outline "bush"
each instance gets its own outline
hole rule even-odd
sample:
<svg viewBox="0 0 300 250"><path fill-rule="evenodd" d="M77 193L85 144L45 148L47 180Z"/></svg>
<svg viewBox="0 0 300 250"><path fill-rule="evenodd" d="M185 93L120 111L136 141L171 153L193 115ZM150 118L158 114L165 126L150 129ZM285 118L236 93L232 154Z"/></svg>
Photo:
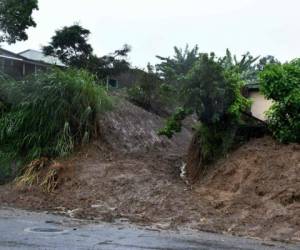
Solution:
<svg viewBox="0 0 300 250"><path fill-rule="evenodd" d="M284 143L293 142L300 142L300 59L291 62L280 65L281 64L273 64L267 65L260 75L260 82L262 93L269 99L271 99L275 102L267 113L269 126L275 138Z"/></svg>
<svg viewBox="0 0 300 250"><path fill-rule="evenodd" d="M165 83L160 79L156 73L154 73L152 67L148 65L148 72L141 72L136 83L132 87L127 90L128 99L136 105L141 107L146 110L154 113L160 115L165 115L170 113L168 109L172 109L172 104L175 98L175 91L173 87Z"/></svg>
<svg viewBox="0 0 300 250"><path fill-rule="evenodd" d="M172 117L168 119L165 126L159 133L171 137L175 133L180 131L181 125L181 121L189 114L196 113L199 121L199 126L196 127L196 132L188 153L186 169L189 177L193 179L209 164L228 153L228 151L234 148L237 142L237 133L242 121L242 113L248 109L250 102L242 96L241 91L243 84L239 74L235 71L230 69L224 69L221 63L212 55L202 54L192 69L186 77L182 94L185 98L185 102L184 109L179 109Z"/></svg>
<svg viewBox="0 0 300 250"><path fill-rule="evenodd" d="M186 85L187 101L188 107L193 108L198 116L200 123L196 131L198 135L198 142L200 150L199 160L203 165L208 164L227 154L229 150L235 147L237 131L242 122L242 113L246 111L251 102L241 95L241 90L244 83L240 74L233 69L225 69L220 62L216 59L214 54L208 55L203 53L200 58L188 75L186 79Z"/></svg>
<svg viewBox="0 0 300 250"><path fill-rule="evenodd" d="M17 170L11 169L14 164L16 169L21 165L36 158L45 157L53 157L64 156L72 152L75 146L89 141L91 137L96 135L97 131L97 114L108 109L111 105L110 100L103 88L95 83L93 76L84 71L70 69L65 71L57 70L53 70L19 82L3 79L0 82L0 88L1 98L8 108L2 114L0 118L0 173L6 177L13 174Z"/></svg>
<svg viewBox="0 0 300 250"><path fill-rule="evenodd" d="M182 122L186 117L187 115L191 114L191 112L181 107L179 108L177 108L174 114L166 120L164 128L160 129L158 133L159 135L163 135L171 139L174 133L179 133L181 130L182 126Z"/></svg>

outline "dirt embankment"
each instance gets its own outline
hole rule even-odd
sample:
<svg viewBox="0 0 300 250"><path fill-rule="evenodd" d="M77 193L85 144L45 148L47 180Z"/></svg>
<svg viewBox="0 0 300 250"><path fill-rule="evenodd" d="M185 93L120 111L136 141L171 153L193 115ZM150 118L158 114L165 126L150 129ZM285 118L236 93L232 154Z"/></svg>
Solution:
<svg viewBox="0 0 300 250"><path fill-rule="evenodd" d="M170 152L182 155L185 151L189 144L192 136L192 127L196 121L192 116L185 120L181 133L174 137L170 140L165 137L158 135L158 131L164 126L165 120L159 116L144 110L124 100L120 100L116 109L99 117L100 131L102 131L101 140L106 142L106 146L108 145L112 148L114 152L131 153L138 153L138 154L150 152L158 152L165 151L165 149Z"/></svg>
<svg viewBox="0 0 300 250"><path fill-rule="evenodd" d="M191 128L185 128L175 140L161 139L155 132L164 124L162 119L125 102L116 110L102 120L101 125L106 131L102 136L105 140L93 144L60 163L63 168L59 175L57 189L50 194L45 194L40 187L34 186L28 188L18 189L11 184L0 188L0 203L29 209L59 211L75 217L109 221L122 218L135 223L151 225L161 229L182 227L272 239L300 241L300 145L281 145L268 137L253 140L214 165L207 176L190 188L180 177L180 169L184 155L192 136Z"/></svg>

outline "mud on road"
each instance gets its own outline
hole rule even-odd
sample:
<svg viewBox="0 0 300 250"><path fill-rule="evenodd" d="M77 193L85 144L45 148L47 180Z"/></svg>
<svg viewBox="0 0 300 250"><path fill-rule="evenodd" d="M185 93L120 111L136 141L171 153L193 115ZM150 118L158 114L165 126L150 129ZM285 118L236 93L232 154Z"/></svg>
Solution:
<svg viewBox="0 0 300 250"><path fill-rule="evenodd" d="M272 242L266 242L260 241L200 232L189 231L171 232L173 231L152 230L151 228L130 226L126 223L106 223L94 224L59 216L42 213L35 213L12 209L0 209L0 246L1 250L12 249L48 249L62 250L69 249L130 250L135 249L154 250L197 250L201 249L210 250L226 249L231 250L296 250L298 246Z"/></svg>

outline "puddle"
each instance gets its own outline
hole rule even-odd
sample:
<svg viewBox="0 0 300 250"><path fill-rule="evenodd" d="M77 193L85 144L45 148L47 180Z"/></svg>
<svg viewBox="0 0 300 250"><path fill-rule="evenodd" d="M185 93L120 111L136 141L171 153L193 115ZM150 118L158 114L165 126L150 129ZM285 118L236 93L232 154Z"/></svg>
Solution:
<svg viewBox="0 0 300 250"><path fill-rule="evenodd" d="M58 234L67 232L67 230L63 230L63 229L48 227L50 228L35 227L37 228L27 228L24 230L25 232L38 233Z"/></svg>

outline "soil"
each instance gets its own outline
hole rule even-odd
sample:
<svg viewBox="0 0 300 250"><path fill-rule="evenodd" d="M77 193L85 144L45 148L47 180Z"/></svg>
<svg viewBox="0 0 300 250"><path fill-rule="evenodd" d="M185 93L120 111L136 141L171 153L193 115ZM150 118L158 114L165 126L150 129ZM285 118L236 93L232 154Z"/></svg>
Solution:
<svg viewBox="0 0 300 250"><path fill-rule="evenodd" d="M269 137L252 140L215 164L208 167L207 175L190 187L180 176L180 170L192 136L191 126L185 126L182 132L173 140L159 138L156 133L163 123L162 119L125 102L118 109L100 119L100 126L103 132L101 139L80 150L67 159L59 160L60 169L56 189L49 194L37 185L21 188L12 183L0 188L0 204L3 205L35 210L44 210L67 214L72 217L90 219L97 221L109 221L120 220L145 225L150 225L158 229L173 229L185 227L193 229L284 241L300 241L300 144L281 145ZM194 119L190 118L185 124L191 124Z"/></svg>

